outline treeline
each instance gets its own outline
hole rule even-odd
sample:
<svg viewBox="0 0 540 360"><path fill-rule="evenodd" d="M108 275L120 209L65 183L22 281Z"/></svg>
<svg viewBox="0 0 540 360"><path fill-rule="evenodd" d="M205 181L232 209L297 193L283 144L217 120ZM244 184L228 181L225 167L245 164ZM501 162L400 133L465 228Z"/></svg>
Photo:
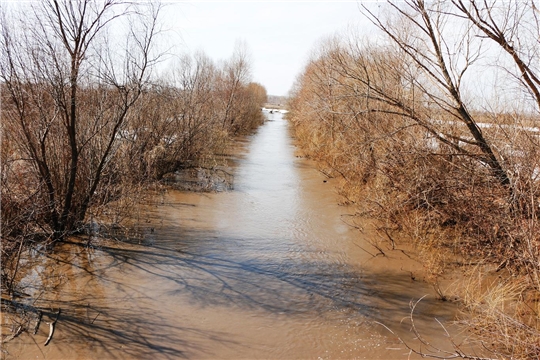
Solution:
<svg viewBox="0 0 540 360"><path fill-rule="evenodd" d="M379 30L372 42L354 34L337 36L320 43L291 93L289 118L307 155L323 162L327 174L342 179L341 193L348 202L357 206L358 214L378 219L380 235L393 245L396 238L408 239L417 246L435 284L449 264L495 264L475 267L477 272L461 290L462 305L470 311L466 323L481 339L490 356L530 359L540 357L540 224L537 219L540 201L540 72L538 52L539 13L533 1L511 2L483 1L409 1L386 4L378 14L366 6L361 11ZM442 299L446 295L436 284ZM501 102L501 91L506 98Z"/></svg>
<svg viewBox="0 0 540 360"><path fill-rule="evenodd" d="M198 165L224 149L227 142L235 136L252 130L264 121L260 108L266 101L266 91L262 85L251 82L250 65L245 49L237 47L230 59L217 63L201 53L181 57L162 75L157 74L156 65L162 63L165 53L157 46L165 33L160 29L159 15L161 6L153 2L138 3L117 1L50 1L3 8L0 39L1 56L0 71L2 132L1 161L1 204L2 288L10 291L21 252L28 244L48 244L84 230L89 218L96 216L105 205L136 193L146 184L159 180L168 173Z"/></svg>
<svg viewBox="0 0 540 360"><path fill-rule="evenodd" d="M137 104L129 123L120 135L125 151L123 156L128 162L131 173L128 178L142 180L159 180L165 175L181 169L195 167L216 154L223 153L226 146L232 137L250 132L263 123L264 119L261 108L268 98L264 86L250 81L250 65L241 49L237 48L231 59L222 64L217 65L203 53L183 56L169 74L169 80L153 86Z"/></svg>

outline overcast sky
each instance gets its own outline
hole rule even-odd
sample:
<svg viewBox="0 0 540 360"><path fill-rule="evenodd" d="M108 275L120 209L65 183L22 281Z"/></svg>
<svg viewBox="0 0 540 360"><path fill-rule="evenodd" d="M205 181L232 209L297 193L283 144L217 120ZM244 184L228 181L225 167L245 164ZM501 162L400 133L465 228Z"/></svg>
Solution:
<svg viewBox="0 0 540 360"><path fill-rule="evenodd" d="M172 0L167 7L165 15L168 26L181 45L174 51L192 53L201 49L214 60L223 60L231 57L236 41L243 41L247 44L252 60L253 80L262 84L270 95L287 95L296 77L302 70L315 44L323 38L351 27L359 27L368 31L369 27L358 10L358 2L354 1L343 2L333 1L318 2L314 1L235 1L197 1L184 2Z"/></svg>

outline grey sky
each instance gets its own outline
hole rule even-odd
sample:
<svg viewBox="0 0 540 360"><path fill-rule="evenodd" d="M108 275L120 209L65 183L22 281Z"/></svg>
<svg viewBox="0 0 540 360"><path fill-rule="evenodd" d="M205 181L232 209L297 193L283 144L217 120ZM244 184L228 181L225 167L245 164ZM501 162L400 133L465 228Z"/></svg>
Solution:
<svg viewBox="0 0 540 360"><path fill-rule="evenodd" d="M319 2L272 1L260 2L251 1L193 2L171 1L166 9L166 22L181 45L174 51L192 53L201 49L214 60L226 59L232 54L236 41L240 40L246 42L250 51L253 68L253 79L266 87L269 94L276 95L287 95L296 77L302 70L314 46L319 40L336 32L346 30L348 26L367 28L366 20L362 18L356 1L342 2L333 1Z"/></svg>

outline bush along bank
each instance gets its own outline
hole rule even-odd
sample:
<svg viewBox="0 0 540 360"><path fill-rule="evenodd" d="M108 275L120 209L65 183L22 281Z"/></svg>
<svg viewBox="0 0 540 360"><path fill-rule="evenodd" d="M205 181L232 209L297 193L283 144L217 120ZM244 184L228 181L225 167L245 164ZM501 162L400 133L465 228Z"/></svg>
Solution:
<svg viewBox="0 0 540 360"><path fill-rule="evenodd" d="M540 358L540 224L537 217L540 192L540 144L538 122L540 114L540 83L528 80L540 77L537 68L526 66L538 60L532 52L524 51L527 46L534 47L534 39L527 37L531 29L538 31L538 22L524 15L530 21L514 22L508 14L526 14L508 4L504 10L492 8L474 1L467 4L460 2L426 4L420 0L387 5L384 15L376 14L364 7L363 14L377 26L385 40L375 44L356 35L338 35L321 42L297 81L291 94L288 117L294 127L296 136L306 155L320 161L328 174L341 180L340 192L347 202L356 206L360 215L377 219L380 233L390 242L405 239L416 246L437 290L439 276L456 267L464 268L467 275L459 287L452 290L461 299L466 315L462 323L482 341L482 346L492 357L528 359ZM493 103L501 98L473 95L468 87L475 71L490 71L494 77L500 75L501 67L482 57L482 44L476 40L482 36L491 41L490 46L510 65L503 71L513 73L513 77L499 77L493 88L518 88L514 99L503 107ZM511 30L521 39L522 51L507 50L512 41L500 35Z"/></svg>

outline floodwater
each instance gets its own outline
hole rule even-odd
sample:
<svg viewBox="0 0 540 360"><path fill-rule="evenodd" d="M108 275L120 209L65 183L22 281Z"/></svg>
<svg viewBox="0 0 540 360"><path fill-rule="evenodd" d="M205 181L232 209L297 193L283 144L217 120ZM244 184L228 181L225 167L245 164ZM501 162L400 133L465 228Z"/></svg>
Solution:
<svg viewBox="0 0 540 360"><path fill-rule="evenodd" d="M26 293L33 296L32 304L45 310L37 335L25 333L6 344L7 358L24 359L407 359L409 352L397 339L397 334L417 348L408 317L410 301L428 295L418 306L415 317L417 327L436 346L447 347L448 340L435 317L445 325L453 318L456 309L447 302L438 301L429 285L411 278L412 263L388 250L387 256L373 256L377 251L368 244L374 234L367 229L362 232L345 223L351 209L338 205L339 200L334 188L309 160L296 157L287 122L277 113L268 115L270 120L240 146L234 165L234 188L229 191L206 193L168 191L138 210L145 235L135 240L122 242L112 239L96 239L90 247L78 242L63 244L48 256L34 254L35 267L25 274ZM62 309L49 346L43 345L49 333L49 323L58 309ZM389 333L379 322L391 328L396 334Z"/></svg>

